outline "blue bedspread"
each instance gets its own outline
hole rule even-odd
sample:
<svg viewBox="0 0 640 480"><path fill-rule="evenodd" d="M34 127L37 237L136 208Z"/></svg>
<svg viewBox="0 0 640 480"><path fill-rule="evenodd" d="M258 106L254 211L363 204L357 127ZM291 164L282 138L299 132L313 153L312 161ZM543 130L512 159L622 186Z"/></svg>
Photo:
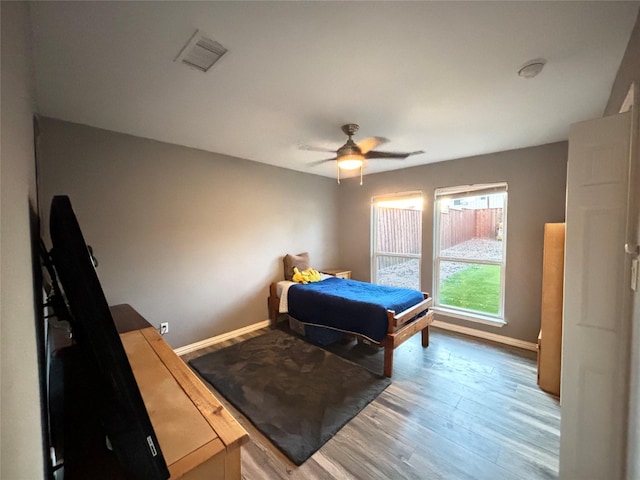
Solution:
<svg viewBox="0 0 640 480"><path fill-rule="evenodd" d="M319 282L302 285L293 285L288 292L288 307L290 315L301 322L335 328L339 330L361 334L377 342L383 341L388 329L387 310L394 310L397 314L424 300L422 293L416 290L384 286L351 280L332 277Z"/></svg>

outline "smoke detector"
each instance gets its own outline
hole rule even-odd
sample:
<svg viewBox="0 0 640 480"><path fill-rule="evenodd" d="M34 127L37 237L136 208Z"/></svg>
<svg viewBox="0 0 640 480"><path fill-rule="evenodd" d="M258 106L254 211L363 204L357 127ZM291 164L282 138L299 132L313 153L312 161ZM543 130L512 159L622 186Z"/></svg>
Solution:
<svg viewBox="0 0 640 480"><path fill-rule="evenodd" d="M184 64L190 67L206 73L228 50L218 42L209 38L197 29L182 49L174 61Z"/></svg>
<svg viewBox="0 0 640 480"><path fill-rule="evenodd" d="M541 58L531 60L522 65L518 70L518 76L528 79L532 78L536 76L541 72L547 61Z"/></svg>

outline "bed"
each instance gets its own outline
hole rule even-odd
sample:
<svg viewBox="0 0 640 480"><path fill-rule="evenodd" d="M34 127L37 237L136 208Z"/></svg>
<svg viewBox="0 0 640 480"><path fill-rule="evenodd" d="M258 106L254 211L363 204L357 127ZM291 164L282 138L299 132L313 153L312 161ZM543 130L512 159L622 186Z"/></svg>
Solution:
<svg viewBox="0 0 640 480"><path fill-rule="evenodd" d="M384 376L391 377L393 368L393 351L416 333L421 332L423 348L429 346L429 326L433 320L433 312L429 310L432 301L428 294L412 290L388 287L352 280L323 275L322 281L304 285L285 280L271 284L268 302L270 325L275 328L280 314L287 314L303 324L318 327L322 327L354 335L384 348Z"/></svg>

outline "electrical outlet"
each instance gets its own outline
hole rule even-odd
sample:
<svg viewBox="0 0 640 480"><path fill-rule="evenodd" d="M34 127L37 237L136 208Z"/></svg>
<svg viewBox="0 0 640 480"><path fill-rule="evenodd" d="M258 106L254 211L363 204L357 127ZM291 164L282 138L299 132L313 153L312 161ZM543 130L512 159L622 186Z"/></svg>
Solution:
<svg viewBox="0 0 640 480"><path fill-rule="evenodd" d="M168 322L164 322L160 324L160 334L163 335L169 333L169 324Z"/></svg>

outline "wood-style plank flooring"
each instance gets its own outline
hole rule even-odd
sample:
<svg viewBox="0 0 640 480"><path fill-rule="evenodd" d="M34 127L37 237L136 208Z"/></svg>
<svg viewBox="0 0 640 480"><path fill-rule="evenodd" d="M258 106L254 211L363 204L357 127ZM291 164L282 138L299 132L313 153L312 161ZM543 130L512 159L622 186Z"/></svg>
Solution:
<svg viewBox="0 0 640 480"><path fill-rule="evenodd" d="M416 335L395 351L393 383L299 468L295 466L220 395L212 389L249 433L251 439L242 450L242 477L247 480L282 479L474 479L529 479L533 480L557 478L560 422L559 400L536 387L536 353L489 343L431 328L431 345L424 350L420 344L420 335ZM377 349L353 342L337 345L332 350L375 371L382 372L382 355ZM263 333L258 331L182 356L184 361Z"/></svg>

